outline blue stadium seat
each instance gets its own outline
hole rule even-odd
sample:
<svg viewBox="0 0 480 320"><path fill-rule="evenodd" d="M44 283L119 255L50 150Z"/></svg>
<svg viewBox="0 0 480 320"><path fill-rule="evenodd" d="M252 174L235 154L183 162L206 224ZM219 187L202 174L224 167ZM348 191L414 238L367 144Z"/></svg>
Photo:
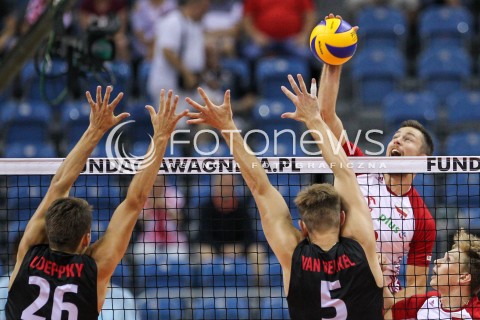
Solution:
<svg viewBox="0 0 480 320"><path fill-rule="evenodd" d="M463 173L459 174L448 174L446 184L446 197L448 205L453 205L459 208L468 208L477 207L480 202L480 177L479 173Z"/></svg>
<svg viewBox="0 0 480 320"><path fill-rule="evenodd" d="M288 310L288 306L285 298L281 297L262 297L260 302L261 312L261 319L290 319Z"/></svg>
<svg viewBox="0 0 480 320"><path fill-rule="evenodd" d="M62 124L63 132L63 142L69 150L78 142L80 138L88 127L90 122L89 118L90 114L90 106L86 100L71 100L64 104L60 115ZM92 96L95 100L95 94Z"/></svg>
<svg viewBox="0 0 480 320"><path fill-rule="evenodd" d="M192 276L191 267L188 260L183 257L183 255L171 254L155 254L155 261L149 260L145 262L145 265L137 265L135 268L135 275L137 283L139 287L151 288L184 287L190 286L192 282Z"/></svg>
<svg viewBox="0 0 480 320"><path fill-rule="evenodd" d="M384 109L384 116L388 126L397 126L403 121L411 119L415 119L423 123L428 127L433 127L436 123L438 115L438 100L435 95L429 92L407 92L397 91L391 93L386 96L383 103Z"/></svg>
<svg viewBox="0 0 480 320"><path fill-rule="evenodd" d="M308 62L300 59L287 57L269 57L260 59L257 63L255 73L256 84L258 89L258 91L263 98L276 99L288 99L281 90L282 85L290 87L287 77L288 73L294 75L301 74L306 79L310 79Z"/></svg>
<svg viewBox="0 0 480 320"><path fill-rule="evenodd" d="M220 308L218 310L220 317L217 317L216 298L210 297L203 298L192 298L193 319L197 320L210 319L222 319L226 317L226 313L224 309L222 314Z"/></svg>
<svg viewBox="0 0 480 320"><path fill-rule="evenodd" d="M41 142L35 143L18 143L10 143L5 146L4 155L5 158L55 158L57 155L56 151L52 144L48 143Z"/></svg>
<svg viewBox="0 0 480 320"><path fill-rule="evenodd" d="M124 261L123 261L119 264L118 264L111 278L112 283L124 288L131 288L133 285L132 265L126 265Z"/></svg>
<svg viewBox="0 0 480 320"><path fill-rule="evenodd" d="M250 68L248 62L242 59L238 58L226 58L221 60L221 65L222 69L228 71L228 79L221 79L225 82L223 85L225 89L232 89L232 94L244 92L250 87L250 78L251 80Z"/></svg>
<svg viewBox="0 0 480 320"><path fill-rule="evenodd" d="M209 297L197 298L192 299L193 319L233 319L250 319L249 310L249 299L245 297L217 297L213 298Z"/></svg>
<svg viewBox="0 0 480 320"><path fill-rule="evenodd" d="M354 81L354 85L358 94L360 102L366 106L377 106L381 104L385 96L396 88L401 81L405 78L406 72L406 65L405 58L400 50L392 48L365 48L357 53L352 60L352 76Z"/></svg>
<svg viewBox="0 0 480 320"><path fill-rule="evenodd" d="M473 34L474 29L473 22L473 17L467 8L460 6L454 6L444 5L446 6L429 7L421 12L419 18L419 34L422 40L422 46L425 48L433 46L436 47L460 47L464 46L466 41L470 40Z"/></svg>
<svg viewBox="0 0 480 320"><path fill-rule="evenodd" d="M27 187L12 187L8 188L7 195L7 205L8 209L13 211L17 219L22 220L29 220L38 207L43 197L46 193L47 187L31 186Z"/></svg>
<svg viewBox="0 0 480 320"><path fill-rule="evenodd" d="M448 48L436 48L432 47L422 52L417 62L418 75L425 85L427 89L439 97L443 103L448 96L453 93L462 89L463 84L472 74L472 60L468 53L464 49L456 47Z"/></svg>
<svg viewBox="0 0 480 320"><path fill-rule="evenodd" d="M480 175L477 173L464 173L460 174L447 174L446 189L447 203L455 205L459 207L478 207L478 203L480 202ZM446 154L450 156L476 156L480 147L480 132L462 132L449 135L447 138L446 145Z"/></svg>
<svg viewBox="0 0 480 320"><path fill-rule="evenodd" d="M247 265L248 263L246 258L237 256L233 259L226 258L215 256L212 262L201 265L199 277L201 278L199 283L204 287L212 286L225 287L246 287L248 284Z"/></svg>
<svg viewBox="0 0 480 320"><path fill-rule="evenodd" d="M414 185L417 191L422 198L428 208L432 210L434 209L436 204L441 202L442 198L443 186L440 184L435 184L435 175L431 174L421 173L417 173L414 180Z"/></svg>
<svg viewBox="0 0 480 320"><path fill-rule="evenodd" d="M469 132L462 132L454 133L448 136L446 140L446 155L452 156L474 156L478 155L478 150L480 150L480 131L471 131Z"/></svg>
<svg viewBox="0 0 480 320"><path fill-rule="evenodd" d="M130 92L132 76L132 71L130 66L127 62L117 61L111 61L105 64L105 69L106 71L98 73L96 78L92 73L88 74L86 84L85 90L90 92L93 98L97 87L99 83L98 77L106 83L102 84L103 95L107 85L111 85L113 89L111 96L111 101L115 97L122 91L126 96L129 96Z"/></svg>
<svg viewBox="0 0 480 320"><path fill-rule="evenodd" d="M470 232L480 232L480 208L465 208L458 211L459 219L459 226L463 228L464 228Z"/></svg>
<svg viewBox="0 0 480 320"><path fill-rule="evenodd" d="M43 100L45 95L49 99L53 100L59 97L61 92L66 89L68 65L66 61L56 59L52 59L49 64L45 64L39 67L45 66L44 73L45 71L45 78L41 81L40 73L36 68L33 61L30 61L26 63L21 72L21 76L23 93L23 98L30 100Z"/></svg>
<svg viewBox="0 0 480 320"><path fill-rule="evenodd" d="M296 135L296 141L299 141L304 127L300 122L289 119L282 119L281 115L286 112L294 112L295 108L291 102L284 99L261 99L254 107L252 111L254 120L258 129L265 133L266 133L270 140L274 137L275 133L284 130L292 130L283 134L279 135L277 140L287 140L291 138L292 132L295 137ZM265 140L265 137L258 136L262 133L253 133L248 136L252 139L257 136L260 137L256 140L261 141ZM254 143L251 147L255 147ZM251 144L248 140L247 143Z"/></svg>
<svg viewBox="0 0 480 320"><path fill-rule="evenodd" d="M148 110L144 107L150 104L146 100L142 100L131 103L127 105L126 112L130 112L130 116L127 120L132 120L136 122L127 124L125 127L128 138L131 143L141 142L145 142L149 143L150 141L149 135L153 135L153 128Z"/></svg>
<svg viewBox="0 0 480 320"><path fill-rule="evenodd" d="M369 6L358 12L357 25L362 27L357 31L364 45L368 47L379 46L402 48L408 33L408 27L404 11L395 8L386 6Z"/></svg>
<svg viewBox="0 0 480 320"><path fill-rule="evenodd" d="M272 254L268 255L267 271L266 273L260 276L260 282L262 286L264 285L272 287L283 287L283 281L282 270L277 258Z"/></svg>
<svg viewBox="0 0 480 320"><path fill-rule="evenodd" d="M137 298L137 309L140 316L142 320L154 320L163 319L180 320L185 319L184 312L186 307L184 303L181 298L177 297L167 297L159 296L157 288L153 288L145 291L145 299L141 298Z"/></svg>
<svg viewBox="0 0 480 320"><path fill-rule="evenodd" d="M5 136L5 141L8 143L21 142L33 143L40 142L46 142L49 137L49 126L51 119L51 111L48 105L40 101L19 102L10 100L3 104L0 108L0 122L4 123L6 128Z"/></svg>
<svg viewBox="0 0 480 320"><path fill-rule="evenodd" d="M139 84L140 92L140 98L145 100L150 101L151 97L149 95L147 90L147 86L149 75L151 71L151 62L145 60L140 63L140 64L137 72Z"/></svg>
<svg viewBox="0 0 480 320"><path fill-rule="evenodd" d="M473 129L477 127L480 120L480 93L476 91L459 91L453 93L448 97L446 102L447 110L447 117L448 125L453 126L457 128L465 128L467 125L469 129Z"/></svg>

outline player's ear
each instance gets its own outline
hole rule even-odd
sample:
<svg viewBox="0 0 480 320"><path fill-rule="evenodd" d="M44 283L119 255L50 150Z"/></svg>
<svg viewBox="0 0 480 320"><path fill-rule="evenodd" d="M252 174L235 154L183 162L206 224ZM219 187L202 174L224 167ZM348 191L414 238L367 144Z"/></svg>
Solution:
<svg viewBox="0 0 480 320"><path fill-rule="evenodd" d="M470 284L471 280L471 274L467 273L463 274L461 274L459 280L460 284L462 285L466 285Z"/></svg>
<svg viewBox="0 0 480 320"><path fill-rule="evenodd" d="M346 215L344 210L341 210L340 213L340 226L343 226L345 222L346 219Z"/></svg>
<svg viewBox="0 0 480 320"><path fill-rule="evenodd" d="M308 238L308 230L305 224L302 220L299 220L298 223L302 233L302 236L306 238L307 236Z"/></svg>
<svg viewBox="0 0 480 320"><path fill-rule="evenodd" d="M82 238L82 247L86 248L87 247L90 245L91 239L91 233L89 232L85 234Z"/></svg>

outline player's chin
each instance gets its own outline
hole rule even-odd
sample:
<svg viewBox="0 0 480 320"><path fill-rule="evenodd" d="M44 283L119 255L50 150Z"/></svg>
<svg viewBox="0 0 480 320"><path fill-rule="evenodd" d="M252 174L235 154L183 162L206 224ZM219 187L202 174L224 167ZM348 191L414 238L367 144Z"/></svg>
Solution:
<svg viewBox="0 0 480 320"><path fill-rule="evenodd" d="M434 275L432 275L430 282L430 286L436 290L437 290L437 277L434 273Z"/></svg>

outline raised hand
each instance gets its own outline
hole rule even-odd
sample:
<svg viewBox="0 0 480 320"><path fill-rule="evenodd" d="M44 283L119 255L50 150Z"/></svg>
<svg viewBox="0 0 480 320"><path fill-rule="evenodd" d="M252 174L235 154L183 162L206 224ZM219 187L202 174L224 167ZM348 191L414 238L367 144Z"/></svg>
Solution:
<svg viewBox="0 0 480 320"><path fill-rule="evenodd" d="M178 121L188 113L188 110L183 111L180 115L175 113L179 98L176 94L172 101L173 94L172 90L168 90L167 98L165 101L165 90L162 89L160 95L160 102L159 107L157 113L152 106L148 105L146 107L149 112L154 130L154 136L165 136L169 137L175 128Z"/></svg>
<svg viewBox="0 0 480 320"><path fill-rule="evenodd" d="M230 89L225 92L223 105L218 105L213 104L205 92L202 88L198 88L198 91L204 101L205 105L201 105L189 98L186 98L186 100L198 113L189 112L188 115L191 119L186 122L189 124L207 124L219 130L229 129L233 123L233 115L231 107L231 102Z"/></svg>
<svg viewBox="0 0 480 320"><path fill-rule="evenodd" d="M103 133L104 133L124 119L131 115L128 113L122 113L117 116L114 115L114 111L117 106L121 100L123 96L122 92L118 94L116 98L110 103L109 103L111 91L112 93L113 88L109 85L106 90L105 95L102 100L102 86L97 86L96 98L96 102L94 102L91 95L89 91L86 92L86 96L87 100L90 105L91 109L90 116L90 126L101 131Z"/></svg>
<svg viewBox="0 0 480 320"><path fill-rule="evenodd" d="M289 74L288 79L294 92L293 94L290 90L283 86L281 88L284 93L294 104L296 108L295 112L288 112L281 115L282 118L287 118L296 120L305 123L310 120L320 117L320 109L318 104L318 100L316 96L317 88L316 80L312 78L311 91L309 94L302 76L299 74L297 75L299 87L292 76Z"/></svg>

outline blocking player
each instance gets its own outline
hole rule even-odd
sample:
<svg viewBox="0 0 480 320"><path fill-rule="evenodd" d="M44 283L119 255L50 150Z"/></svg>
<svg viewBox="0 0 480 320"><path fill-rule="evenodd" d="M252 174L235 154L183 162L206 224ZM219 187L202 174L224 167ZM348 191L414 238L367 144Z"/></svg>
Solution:
<svg viewBox="0 0 480 320"><path fill-rule="evenodd" d="M162 89L159 111L155 111L153 107L147 106L154 129L153 141L150 150L151 157L145 158L142 169L132 179L125 199L115 210L105 233L98 241L90 245L91 234L92 208L84 199L68 197L69 191L86 163L87 159L106 131L128 116L126 112L115 117L114 110L124 94L120 94L109 104L112 87L108 87L102 99L100 86L97 90L96 103L92 99L88 91L86 95L91 108L89 127L58 169L43 200L29 222L19 245L16 264L10 280L6 311L7 319L93 319L97 319L105 298L110 279L115 269L125 253L136 221L150 192L160 167L169 137L179 119L187 113L176 115L175 110L178 100L169 90L167 98Z"/></svg>
<svg viewBox="0 0 480 320"><path fill-rule="evenodd" d="M291 319L382 319L383 298L382 273L377 258L374 235L369 210L357 185L355 174L348 168L346 155L342 151L339 155L334 153L334 144L327 139L317 142L323 151L325 160L331 165L336 178L334 186L327 184L313 185L300 191L295 201L301 215L300 230L294 227L288 206L279 192L271 184L261 164L246 145L233 120L230 99L230 91L226 91L223 105L214 105L200 87L199 92L205 102L203 106L187 97L187 102L199 112L189 114L188 124L207 124L219 130L229 146L245 180L254 197L259 210L263 229L267 240L282 267L284 286ZM328 128L321 118L318 105L297 104L297 112L289 117L300 121L307 122L327 137ZM316 98L306 94L301 96L316 102Z"/></svg>

